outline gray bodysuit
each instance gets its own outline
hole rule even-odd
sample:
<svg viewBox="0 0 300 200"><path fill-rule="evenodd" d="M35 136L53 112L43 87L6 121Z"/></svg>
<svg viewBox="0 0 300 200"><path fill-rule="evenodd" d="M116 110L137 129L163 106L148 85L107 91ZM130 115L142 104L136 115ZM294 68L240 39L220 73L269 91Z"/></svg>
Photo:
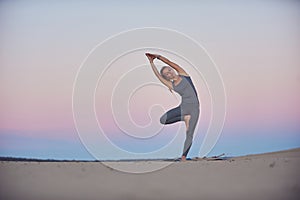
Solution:
<svg viewBox="0 0 300 200"><path fill-rule="evenodd" d="M186 115L190 115L191 117L189 121L189 127L187 131L186 129L186 138L184 144L183 152L182 154L183 156L187 156L192 144L194 131L196 127L199 116L199 102L197 92L191 79L189 76L179 75L182 79L179 83L180 84L176 85L172 82L173 89L181 96L181 103L179 106L168 111L163 115L161 116L160 121L163 124L170 124L175 123L179 121L184 121L184 116Z"/></svg>

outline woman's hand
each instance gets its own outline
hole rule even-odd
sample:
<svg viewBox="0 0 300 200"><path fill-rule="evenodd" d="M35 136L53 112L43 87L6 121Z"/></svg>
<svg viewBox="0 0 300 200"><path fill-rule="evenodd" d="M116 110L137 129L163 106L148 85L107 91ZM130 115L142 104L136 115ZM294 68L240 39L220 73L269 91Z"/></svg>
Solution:
<svg viewBox="0 0 300 200"><path fill-rule="evenodd" d="M152 61L160 55L147 53L145 55L147 56L150 62L154 62Z"/></svg>

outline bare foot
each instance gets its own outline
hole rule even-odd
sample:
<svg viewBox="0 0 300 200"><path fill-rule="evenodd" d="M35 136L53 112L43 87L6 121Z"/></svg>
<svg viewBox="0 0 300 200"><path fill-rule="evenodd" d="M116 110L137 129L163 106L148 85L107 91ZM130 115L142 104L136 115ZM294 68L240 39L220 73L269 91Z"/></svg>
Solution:
<svg viewBox="0 0 300 200"><path fill-rule="evenodd" d="M182 156L181 159L182 162L185 162L186 160L186 156Z"/></svg>

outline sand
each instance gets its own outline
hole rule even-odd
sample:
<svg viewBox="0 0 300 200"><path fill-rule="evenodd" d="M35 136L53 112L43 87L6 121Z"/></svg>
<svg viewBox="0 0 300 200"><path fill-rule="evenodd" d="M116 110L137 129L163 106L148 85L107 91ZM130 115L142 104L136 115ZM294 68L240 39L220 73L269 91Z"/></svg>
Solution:
<svg viewBox="0 0 300 200"><path fill-rule="evenodd" d="M118 171L104 165L100 162L31 162L1 161L0 168L1 181L0 184L0 199L44 200L51 199L59 200L62 199L70 199L74 200L81 199L113 200L118 199L124 200L143 199L154 199L187 200L191 199L204 200L210 200L261 199L281 200L298 199L300 196L300 148L292 150L256 155L243 156L225 160L217 161L192 161L171 163L168 167L153 172L138 174L127 173ZM138 162L114 162L115 165L130 167L146 167L154 163L159 164L167 162L165 161L140 161Z"/></svg>

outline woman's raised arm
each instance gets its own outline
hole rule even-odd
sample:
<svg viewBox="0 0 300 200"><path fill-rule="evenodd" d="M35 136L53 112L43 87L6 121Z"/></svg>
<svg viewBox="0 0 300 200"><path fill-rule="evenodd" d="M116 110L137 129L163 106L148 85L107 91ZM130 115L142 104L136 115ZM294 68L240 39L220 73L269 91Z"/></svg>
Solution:
<svg viewBox="0 0 300 200"><path fill-rule="evenodd" d="M165 85L168 87L171 92L172 92L173 86L172 87L172 82L167 80L163 78L157 69L153 61L155 58L156 57L152 54L150 54L146 53L146 55L148 58L152 69L157 78Z"/></svg>
<svg viewBox="0 0 300 200"><path fill-rule="evenodd" d="M157 59L161 60L162 61L170 66L178 72L178 74L186 76L189 76L185 70L177 64L171 61L165 57L160 55L155 55Z"/></svg>

